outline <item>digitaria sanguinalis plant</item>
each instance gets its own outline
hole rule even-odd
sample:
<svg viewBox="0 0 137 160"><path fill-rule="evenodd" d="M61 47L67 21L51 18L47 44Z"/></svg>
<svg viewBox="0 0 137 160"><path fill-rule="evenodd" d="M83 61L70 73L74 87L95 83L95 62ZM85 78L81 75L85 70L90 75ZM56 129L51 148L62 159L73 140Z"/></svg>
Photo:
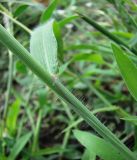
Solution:
<svg viewBox="0 0 137 160"><path fill-rule="evenodd" d="M62 84L56 75L57 74L50 73L50 71L45 69L44 68L37 60L33 58L31 54L12 36L6 31L2 25L0 25L0 41L9 49L23 61L32 71L34 73L50 87L62 100L68 104L68 108L69 106L79 115L96 131L97 131L100 136L101 136L117 150L117 154L121 155L124 158L122 159L131 160L136 160L136 158L134 154L118 139L115 135L98 120L75 96Z"/></svg>

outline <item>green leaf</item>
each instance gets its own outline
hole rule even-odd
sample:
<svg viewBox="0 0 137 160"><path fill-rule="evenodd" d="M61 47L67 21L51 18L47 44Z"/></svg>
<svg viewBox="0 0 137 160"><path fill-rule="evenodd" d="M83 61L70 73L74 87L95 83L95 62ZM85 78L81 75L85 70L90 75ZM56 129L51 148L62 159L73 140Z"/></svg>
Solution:
<svg viewBox="0 0 137 160"><path fill-rule="evenodd" d="M76 19L80 16L77 15L74 15L69 17L62 19L64 20L59 21L60 28L61 27L63 27L67 24Z"/></svg>
<svg viewBox="0 0 137 160"><path fill-rule="evenodd" d="M137 43L137 34L136 34L130 39L129 44L131 47L136 47Z"/></svg>
<svg viewBox="0 0 137 160"><path fill-rule="evenodd" d="M100 64L104 64L104 61L101 55L99 54L89 54L79 53L81 54L77 54L73 56L72 61L83 61L94 62Z"/></svg>
<svg viewBox="0 0 137 160"><path fill-rule="evenodd" d="M104 160L124 160L119 152L109 143L103 139L96 136L90 133L84 131L76 130L75 129L74 134L75 136L79 142L91 152L92 152L96 155L97 155Z"/></svg>
<svg viewBox="0 0 137 160"><path fill-rule="evenodd" d="M133 63L128 57L127 55L123 53L122 49L120 49L117 45L113 44L112 43L112 47L117 63L123 78L124 79L127 86L130 92L135 99L136 101L137 99L137 68Z"/></svg>
<svg viewBox="0 0 137 160"><path fill-rule="evenodd" d="M3 156L1 152L0 155L0 160L7 160L7 159L4 155Z"/></svg>
<svg viewBox="0 0 137 160"><path fill-rule="evenodd" d="M100 32L106 36L110 39L117 43L122 45L128 48L127 44L116 36L110 32L105 28L99 24L98 23L97 24L95 20L87 18L89 17L87 16L86 16L78 12L78 13L84 21L85 21Z"/></svg>
<svg viewBox="0 0 137 160"><path fill-rule="evenodd" d="M46 7L46 9L43 13L40 19L40 22L43 23L44 23L50 19L57 5L57 0L53 0L49 6L47 9Z"/></svg>
<svg viewBox="0 0 137 160"><path fill-rule="evenodd" d="M17 17L23 13L28 7L28 5L24 4L22 5L21 5L17 8L13 14L14 17Z"/></svg>
<svg viewBox="0 0 137 160"><path fill-rule="evenodd" d="M64 57L63 43L61 30L59 24L56 22L54 22L53 27L54 33L57 41L58 47L58 58L63 61Z"/></svg>
<svg viewBox="0 0 137 160"><path fill-rule="evenodd" d="M96 155L87 149L85 149L85 151L82 157L82 160L96 160Z"/></svg>
<svg viewBox="0 0 137 160"><path fill-rule="evenodd" d="M16 71L20 73L25 74L27 73L27 69L25 65L22 61L18 60L16 62Z"/></svg>
<svg viewBox="0 0 137 160"><path fill-rule="evenodd" d="M59 153L62 151L65 151L61 148L63 147L57 146L53 146L55 147L48 147L44 149L41 149L37 151L34 153L33 152L33 156L37 156L48 155Z"/></svg>
<svg viewBox="0 0 137 160"><path fill-rule="evenodd" d="M137 125L137 116L129 116L127 117L121 118L121 119L129 122L135 125Z"/></svg>
<svg viewBox="0 0 137 160"><path fill-rule="evenodd" d="M15 160L16 158L23 149L24 147L30 139L30 136L31 138L32 133L28 133L18 139L17 140L17 141L11 150L11 152L8 158L8 160Z"/></svg>
<svg viewBox="0 0 137 160"><path fill-rule="evenodd" d="M39 105L42 107L44 106L46 102L45 101L47 93L47 90L44 88L39 88L41 89L37 90L37 92L36 92L38 96Z"/></svg>
<svg viewBox="0 0 137 160"><path fill-rule="evenodd" d="M45 24L41 26L40 26L34 30L31 36L30 47L30 51L32 55L39 63L41 65L50 73L55 73L57 69L57 42L54 33L53 29L53 25L54 21L50 21Z"/></svg>
<svg viewBox="0 0 137 160"><path fill-rule="evenodd" d="M15 134L17 127L17 119L19 114L20 108L21 103L19 99L18 99L10 106L9 107L8 113L6 121L6 125L10 134L13 135Z"/></svg>
<svg viewBox="0 0 137 160"><path fill-rule="evenodd" d="M79 14L81 18L86 22L96 29L107 37L111 40L118 44L118 45L122 45L128 49L135 54L137 54L137 52L134 48L130 48L126 42L121 39L117 36L116 36L110 32L108 30L97 23L95 22L97 21L88 18L88 16L86 16L78 12L78 16Z"/></svg>

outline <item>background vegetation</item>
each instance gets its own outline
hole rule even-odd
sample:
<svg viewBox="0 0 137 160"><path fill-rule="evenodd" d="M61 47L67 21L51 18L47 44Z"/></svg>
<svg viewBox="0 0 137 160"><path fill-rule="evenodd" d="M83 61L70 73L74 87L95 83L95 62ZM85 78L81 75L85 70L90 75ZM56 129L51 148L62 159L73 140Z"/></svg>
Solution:
<svg viewBox="0 0 137 160"><path fill-rule="evenodd" d="M106 126L129 148L136 153L137 146L136 137L137 132L136 128L137 122L136 116L137 110L137 102L134 100L137 99L136 79L137 73L136 69L131 65L126 57L122 56L121 49L114 45L112 50L111 44L116 43L123 46L123 50L127 52L132 63L136 64L137 60L136 56L137 34L136 36L137 22L137 18L136 14L137 10L137 6L136 1L126 0L74 0L46 1L39 3L32 1L1 0L0 5L0 22L8 31L12 35L29 51L33 50L37 51L38 47L38 41L34 42L37 46L31 48L30 38L34 38L32 32L36 28L50 19L55 19L57 23L55 27L59 26L56 36L58 44L58 63L57 72L58 76L66 87ZM117 153L113 152L107 141L99 137L98 133L85 122L63 101L43 82L35 76L25 64L15 55L0 43L0 109L1 116L0 127L0 160L12 160L16 159L27 160L57 160L55 159L64 160L78 159L87 160L104 159L109 160L113 158L116 160ZM118 65L122 74L131 93L130 94L119 72ZM78 16L77 12L86 15L85 18ZM113 51L121 53L114 56ZM40 41L42 37L34 37ZM54 43L50 44L54 49ZM108 145L107 150L103 147ZM89 22L87 18L94 21ZM96 22L100 27L96 26ZM123 63L122 59L126 60ZM37 57L37 52L35 56L33 57ZM123 65L125 69L123 72ZM120 160L124 159L119 157Z"/></svg>

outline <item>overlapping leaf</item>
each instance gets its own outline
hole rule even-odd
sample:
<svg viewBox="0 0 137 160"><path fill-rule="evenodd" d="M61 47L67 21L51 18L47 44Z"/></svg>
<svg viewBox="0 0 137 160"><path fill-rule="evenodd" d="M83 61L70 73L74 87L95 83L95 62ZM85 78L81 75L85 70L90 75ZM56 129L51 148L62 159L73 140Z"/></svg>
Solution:
<svg viewBox="0 0 137 160"><path fill-rule="evenodd" d="M54 21L52 20L46 23L47 24L42 25L34 30L31 36L30 47L30 51L32 55L47 71L52 74L56 72L57 68L57 52L58 50L56 38L54 34L53 27Z"/></svg>

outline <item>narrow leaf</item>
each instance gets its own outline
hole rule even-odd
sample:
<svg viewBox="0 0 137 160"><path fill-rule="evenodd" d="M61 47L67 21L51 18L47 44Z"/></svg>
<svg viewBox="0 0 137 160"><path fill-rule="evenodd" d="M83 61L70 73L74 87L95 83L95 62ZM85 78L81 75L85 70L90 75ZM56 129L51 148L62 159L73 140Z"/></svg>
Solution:
<svg viewBox="0 0 137 160"><path fill-rule="evenodd" d="M93 20L88 18L88 17L82 14L78 13L81 17L81 18L92 26L106 36L110 39L116 42L117 43L125 46L128 47L126 43L113 34L103 27L97 23L95 23L97 22Z"/></svg>
<svg viewBox="0 0 137 160"><path fill-rule="evenodd" d="M122 118L121 119L129 122L132 123L132 124L137 126L137 116L130 116Z"/></svg>
<svg viewBox="0 0 137 160"><path fill-rule="evenodd" d="M104 61L101 55L99 54L95 54L97 53L93 54L84 53L86 54L82 53L79 53L81 54L77 54L73 56L72 61L81 61L94 62L99 64L103 64L104 62Z"/></svg>
<svg viewBox="0 0 137 160"><path fill-rule="evenodd" d="M17 17L23 13L28 7L28 5L24 4L22 5L21 5L17 8L13 14L14 17Z"/></svg>
<svg viewBox="0 0 137 160"><path fill-rule="evenodd" d="M80 16L75 15L65 18L59 22L60 27L64 27L65 25L78 18Z"/></svg>
<svg viewBox="0 0 137 160"><path fill-rule="evenodd" d="M127 55L123 53L122 49L121 49L116 45L112 44L112 47L117 63L123 78L124 79L127 86L130 92L135 99L136 101L137 99L137 68L133 63L128 57Z"/></svg>
<svg viewBox="0 0 137 160"><path fill-rule="evenodd" d="M57 0L53 0L49 6L47 9L46 7L46 9L43 13L40 19L40 22L43 23L44 23L50 19L57 5Z"/></svg>
<svg viewBox="0 0 137 160"><path fill-rule="evenodd" d="M62 151L65 151L59 146L56 146L52 147L48 147L44 149L41 149L37 151L34 153L33 152L33 156L37 156L48 155L59 153Z"/></svg>
<svg viewBox="0 0 137 160"><path fill-rule="evenodd" d="M31 36L30 47L30 51L32 55L39 63L40 64L50 73L55 73L57 69L57 42L54 33L53 29L53 25L54 21L49 21L49 22L39 27L34 30Z"/></svg>
<svg viewBox="0 0 137 160"><path fill-rule="evenodd" d="M80 143L84 146L91 152L97 155L104 160L124 160L119 152L109 143L103 139L96 136L90 133L78 130L75 130L74 133L75 136Z"/></svg>
<svg viewBox="0 0 137 160"><path fill-rule="evenodd" d="M53 27L54 33L57 41L58 49L58 58L63 61L64 56L63 43L61 30L59 24L56 22L54 22Z"/></svg>
<svg viewBox="0 0 137 160"><path fill-rule="evenodd" d="M21 103L19 99L17 99L10 107L9 105L9 109L6 121L6 125L10 134L13 135L15 134L17 127L17 120L19 113L20 109L20 105Z"/></svg>
<svg viewBox="0 0 137 160"><path fill-rule="evenodd" d="M78 12L78 13L84 21L85 21L96 29L103 34L113 41L119 45L125 46L125 47L135 54L137 54L137 52L134 48L130 48L127 44L128 43L124 43L126 42L122 40L118 37L113 34L103 27L97 23L95 23L97 22L93 20L88 18L88 17Z"/></svg>
<svg viewBox="0 0 137 160"><path fill-rule="evenodd" d="M19 138L11 150L11 152L8 158L8 160L15 160L18 155L22 150L27 143L30 138L32 134L30 133L27 134Z"/></svg>

